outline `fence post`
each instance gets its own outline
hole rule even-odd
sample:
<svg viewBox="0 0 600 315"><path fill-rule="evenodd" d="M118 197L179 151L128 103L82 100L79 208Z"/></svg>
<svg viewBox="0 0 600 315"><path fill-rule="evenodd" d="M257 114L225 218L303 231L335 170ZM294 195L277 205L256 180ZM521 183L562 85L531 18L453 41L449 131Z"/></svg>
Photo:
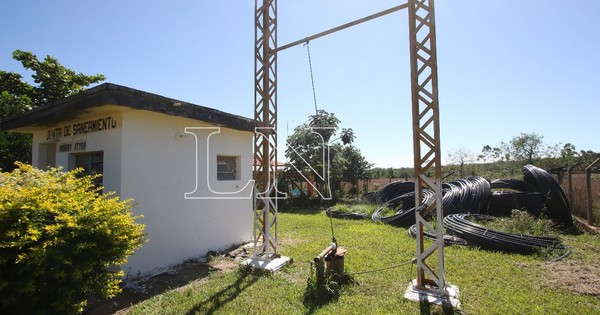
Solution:
<svg viewBox="0 0 600 315"><path fill-rule="evenodd" d="M599 161L600 163L600 158L598 158L585 169L587 197L587 219L590 224L593 224L594 219L593 216L593 202L591 186L591 170Z"/></svg>
<svg viewBox="0 0 600 315"><path fill-rule="evenodd" d="M573 185L572 178L572 168L569 168L568 171L568 187L569 185L568 191L568 195L569 203L571 206L572 208L573 202L573 192L572 183Z"/></svg>
<svg viewBox="0 0 600 315"><path fill-rule="evenodd" d="M586 183L587 211L587 219L590 224L594 223L593 222L593 207L591 187L591 173L589 168L586 168L585 173L586 179Z"/></svg>

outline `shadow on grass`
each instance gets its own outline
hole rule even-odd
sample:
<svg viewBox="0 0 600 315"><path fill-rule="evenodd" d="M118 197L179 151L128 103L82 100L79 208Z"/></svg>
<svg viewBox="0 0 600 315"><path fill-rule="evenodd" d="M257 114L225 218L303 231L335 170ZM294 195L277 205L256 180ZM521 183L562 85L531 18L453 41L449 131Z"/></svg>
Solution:
<svg viewBox="0 0 600 315"><path fill-rule="evenodd" d="M322 212L324 212L324 208L318 207L316 208L289 208L279 209L279 212L286 213L304 215L311 215L318 214Z"/></svg>
<svg viewBox="0 0 600 315"><path fill-rule="evenodd" d="M99 297L93 296L88 300L88 306L84 309L84 314L89 315L106 315L111 314L153 297L164 293L172 289L184 286L194 281L207 277L212 269L207 264L199 261L189 260L166 272L149 277L129 282L124 286L122 292L113 298L109 299L103 299Z"/></svg>
<svg viewBox="0 0 600 315"><path fill-rule="evenodd" d="M447 303L443 303L442 305L435 305L427 301L421 301L420 304L420 314L423 315L441 314L445 315L462 314L461 312L454 309L451 304Z"/></svg>
<svg viewBox="0 0 600 315"><path fill-rule="evenodd" d="M190 315L199 313L204 314L213 314L228 303L234 300L244 291L256 283L262 274L248 266L242 266L237 271L237 277L235 281L221 290L217 292L208 298L197 303L192 308L188 310L186 314Z"/></svg>
<svg viewBox="0 0 600 315"><path fill-rule="evenodd" d="M308 280L303 299L303 304L307 309L305 314L312 314L320 307L333 302L337 301L344 289L355 282L354 278L351 276L346 274L341 276L335 274L324 277L324 279L319 280L311 274L310 278Z"/></svg>
<svg viewBox="0 0 600 315"><path fill-rule="evenodd" d="M324 200L317 198L312 199L302 198L288 198L280 201L278 210L281 212L297 214L309 215L316 214L322 212L326 209L336 204L338 201L330 200Z"/></svg>

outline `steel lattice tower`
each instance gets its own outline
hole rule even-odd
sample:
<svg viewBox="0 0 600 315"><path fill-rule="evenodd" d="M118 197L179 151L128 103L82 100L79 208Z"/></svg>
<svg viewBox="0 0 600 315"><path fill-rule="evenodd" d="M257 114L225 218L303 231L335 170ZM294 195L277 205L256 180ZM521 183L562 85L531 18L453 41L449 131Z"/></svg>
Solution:
<svg viewBox="0 0 600 315"><path fill-rule="evenodd" d="M255 97L254 116L257 126L254 145L254 158L256 187L254 205L254 242L255 246L254 255L260 255L267 259L278 255L276 186L275 182L277 162L277 136L276 132L277 126L277 54L274 50L277 46L277 22L276 18L277 6L277 0L256 0L255 5Z"/></svg>
<svg viewBox="0 0 600 315"><path fill-rule="evenodd" d="M280 47L277 46L277 0L256 0L255 4L255 108L254 115L257 125L257 132L255 138L254 153L257 190L254 207L254 228L255 254L268 258L278 256L277 221L277 200L275 180L277 164L277 79L277 52L311 40L408 7L413 128L414 167L415 177L415 195L417 230L417 288L433 287L437 291L443 292L445 288L444 255L442 214L441 163L437 63L434 6L434 0L411 0L407 3ZM424 234L425 229L438 237L433 244L425 249ZM423 204L422 196L425 189L432 190L435 196L429 204ZM425 216L436 212L437 229L426 221ZM430 263L426 260L436 257L436 263ZM437 269L431 266L437 263Z"/></svg>

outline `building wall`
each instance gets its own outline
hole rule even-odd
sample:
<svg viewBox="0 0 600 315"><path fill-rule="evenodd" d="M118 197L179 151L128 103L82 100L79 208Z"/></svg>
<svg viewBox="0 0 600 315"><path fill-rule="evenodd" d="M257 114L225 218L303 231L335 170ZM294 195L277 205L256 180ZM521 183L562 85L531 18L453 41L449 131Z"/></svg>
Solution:
<svg viewBox="0 0 600 315"><path fill-rule="evenodd" d="M194 257L204 256L209 250L223 250L230 246L252 240L252 202L248 188L241 194L232 194L244 187L252 178L252 149L253 133L220 128L221 133L210 136L209 152L207 161L206 130L195 132L196 136L185 132L185 127L215 127L204 122L140 110L125 109L115 113L102 113L79 120L69 121L33 132L33 165L42 168L49 164L69 169L73 168L73 153L104 151L104 169L103 184L106 192L113 191L123 199L133 198L135 205L133 209L134 214L143 216L138 222L145 224L148 242L137 251L122 268L128 276L133 277ZM107 116L114 117L116 123L115 128L75 135L55 134L49 136L52 130ZM217 181L216 176L216 155L239 156L239 180ZM73 150L74 143L86 142L85 150ZM61 145L73 144L69 152L60 152ZM218 199L197 199L200 197L222 198ZM208 162L208 183L205 168ZM196 160L199 168L200 172L196 172ZM49 157L54 150L54 160Z"/></svg>
<svg viewBox="0 0 600 315"><path fill-rule="evenodd" d="M120 113L114 112L100 114L92 118L66 121L57 125L42 129L33 133L32 152L32 165L42 169L49 165L52 166L59 166L66 170L74 169L74 162L73 155L79 153L99 151L104 151L104 169L103 184L105 192L113 191L118 193L120 191L121 179L121 173L122 121ZM75 125L93 119L110 117L115 123L114 128L91 132L81 132L77 133L71 130L69 136L64 133L49 135L49 131L59 129L64 130L66 127L70 129ZM75 150L75 143L85 143L85 150ZM48 150L55 152L55 158L48 161ZM61 152L61 146L71 144L70 150Z"/></svg>
<svg viewBox="0 0 600 315"><path fill-rule="evenodd" d="M212 127L202 122L144 111L129 111L123 113L122 167L121 197L135 199L134 213L144 215L140 222L145 223L149 241L130 258L124 269L130 275L148 272L155 268L177 263L187 258L203 256L210 250L222 250L232 245L250 240L252 233L252 200L248 198L232 199L185 199L186 192L191 197L207 196L220 197L210 191L209 186L217 192L233 192L243 188L252 177L252 133L222 128L220 133L211 135L209 149L209 185L204 174L196 172L196 160L200 169L207 164L206 146L201 136L185 133L185 127ZM216 181L216 159L217 155L240 156L240 180ZM196 156L196 143L199 151ZM195 191L198 176L198 187Z"/></svg>

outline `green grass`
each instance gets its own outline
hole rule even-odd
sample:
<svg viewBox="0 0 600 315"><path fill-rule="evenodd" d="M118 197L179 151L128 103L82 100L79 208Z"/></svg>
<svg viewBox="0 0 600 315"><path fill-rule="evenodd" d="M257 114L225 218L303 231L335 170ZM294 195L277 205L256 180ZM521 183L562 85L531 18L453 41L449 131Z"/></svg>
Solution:
<svg viewBox="0 0 600 315"><path fill-rule="evenodd" d="M330 208L335 211L361 213L366 215L369 217L381 206L374 204L366 204L362 203L354 204L336 203L333 207Z"/></svg>
<svg viewBox="0 0 600 315"><path fill-rule="evenodd" d="M548 236L550 235L555 236L559 234L559 232L553 221L548 219L540 219L536 218L527 212L520 210L513 210L511 217L497 218L495 220L478 222L480 224L493 229L515 234L539 236Z"/></svg>
<svg viewBox="0 0 600 315"><path fill-rule="evenodd" d="M336 203L330 210L345 212L352 212L365 214L369 219L373 213L382 206L377 204L361 203L354 204ZM380 215L385 217L396 213L398 211L386 206L382 211Z"/></svg>
<svg viewBox="0 0 600 315"><path fill-rule="evenodd" d="M280 253L293 258L293 263L273 275L258 275L245 268L227 272L214 272L208 277L182 288L178 288L138 304L131 310L132 314L409 314L419 313L422 309L418 303L408 301L402 297L409 281L415 277L415 267L411 264L378 272L354 275L354 283L345 285L336 297L321 303L307 303L304 298L311 273L311 261L330 241L331 233L329 219L322 213L279 213ZM600 299L596 297L571 293L565 289L553 288L544 284L544 278L549 276L540 266L546 264L539 256L528 256L487 251L457 246L445 248L446 279L459 287L463 314L600 314ZM348 249L345 259L346 272L352 273L380 268L411 260L415 253L415 240L409 237L406 230L364 220L359 221L333 219L335 235L340 244ZM583 234L563 237L564 241L573 248L573 254L567 259L595 264L600 260L600 237ZM431 314L440 314L444 311L438 307L431 307Z"/></svg>

